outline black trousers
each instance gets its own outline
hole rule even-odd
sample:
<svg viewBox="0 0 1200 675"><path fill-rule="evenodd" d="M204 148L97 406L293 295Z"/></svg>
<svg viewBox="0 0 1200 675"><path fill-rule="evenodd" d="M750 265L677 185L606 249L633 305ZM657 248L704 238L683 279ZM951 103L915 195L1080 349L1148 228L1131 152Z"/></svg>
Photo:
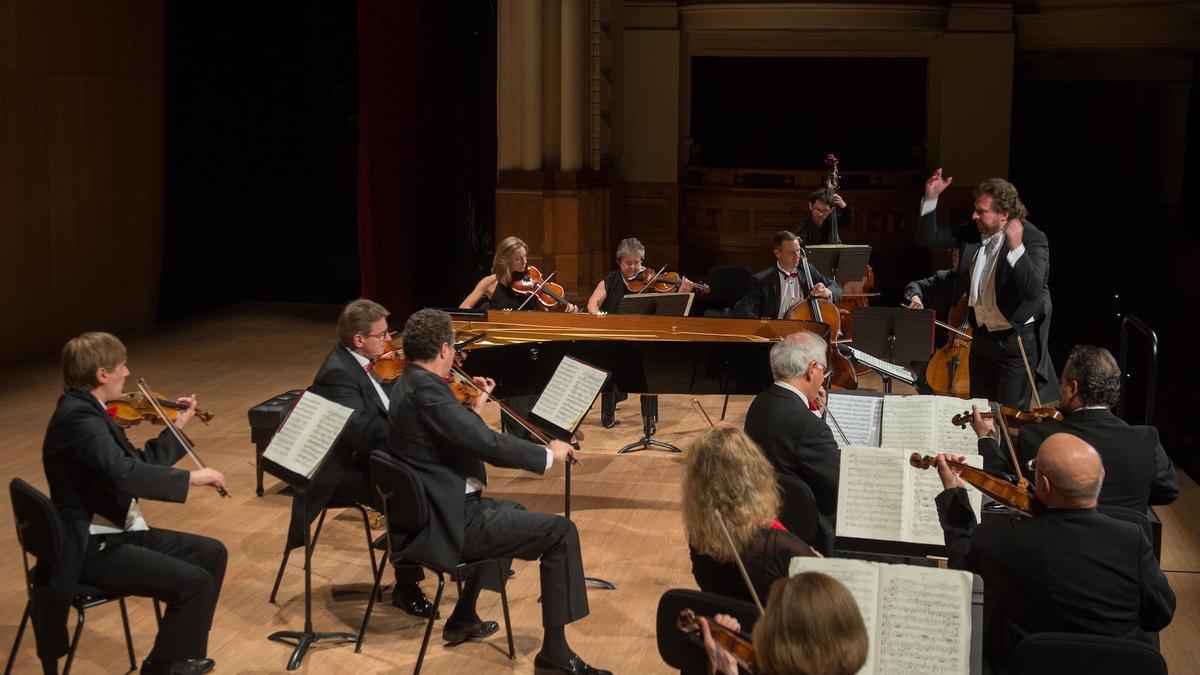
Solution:
<svg viewBox="0 0 1200 675"><path fill-rule="evenodd" d="M508 500L485 498L474 492L466 497L465 512L464 546L461 554L464 559L501 558L540 559L540 579L542 598L543 627L557 628L585 617L589 611L578 532L571 520L556 515L527 511L518 503ZM485 582L486 574L476 574L467 581L468 587L462 594L466 597L475 597L479 586Z"/></svg>
<svg viewBox="0 0 1200 675"><path fill-rule="evenodd" d="M331 455L321 467L309 487L303 494L307 504L308 523L304 522L304 505L300 498L301 493L297 492L293 497L287 544L288 549L303 546L304 538L303 529L306 524L310 526L330 500L362 504L381 511L380 497L371 485L368 469L357 458L345 459ZM402 559L393 559L396 584L411 584L420 582L424 577L422 567Z"/></svg>
<svg viewBox="0 0 1200 675"><path fill-rule="evenodd" d="M1031 385L1017 341L1021 340L1030 366L1036 379L1036 370L1040 355L1035 321L1015 328L992 332L981 326L974 329L972 337L969 366L971 396L998 402L1003 405L1024 410L1029 408L1032 391Z"/></svg>
<svg viewBox="0 0 1200 675"><path fill-rule="evenodd" d="M203 536L160 529L90 536L79 581L110 592L151 597L167 603L155 644L148 657L171 661L206 657L208 637L226 569L227 553L221 541Z"/></svg>

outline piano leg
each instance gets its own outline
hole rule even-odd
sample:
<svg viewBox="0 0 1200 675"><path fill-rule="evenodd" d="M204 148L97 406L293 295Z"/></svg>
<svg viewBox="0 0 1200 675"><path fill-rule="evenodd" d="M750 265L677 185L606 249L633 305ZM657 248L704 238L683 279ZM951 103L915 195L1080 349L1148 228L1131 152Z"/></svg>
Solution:
<svg viewBox="0 0 1200 675"><path fill-rule="evenodd" d="M681 452L679 448L653 438L658 420L658 395L642 394L641 399L641 409L643 420L644 437L639 440L625 446L618 451L619 454L656 447L673 452Z"/></svg>

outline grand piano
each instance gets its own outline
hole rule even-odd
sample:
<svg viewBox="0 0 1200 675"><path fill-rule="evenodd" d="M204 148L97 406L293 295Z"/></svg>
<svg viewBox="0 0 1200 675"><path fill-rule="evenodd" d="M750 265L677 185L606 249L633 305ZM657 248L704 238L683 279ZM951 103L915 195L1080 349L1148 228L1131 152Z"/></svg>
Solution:
<svg viewBox="0 0 1200 675"><path fill-rule="evenodd" d="M462 366L467 373L495 378L499 398L540 393L564 355L570 355L613 373L608 386L627 393L732 394L757 394L773 382L768 359L771 345L791 333L806 329L828 338L827 324L807 321L627 315L603 315L500 311L453 312L458 341L479 338L465 347L469 357Z"/></svg>

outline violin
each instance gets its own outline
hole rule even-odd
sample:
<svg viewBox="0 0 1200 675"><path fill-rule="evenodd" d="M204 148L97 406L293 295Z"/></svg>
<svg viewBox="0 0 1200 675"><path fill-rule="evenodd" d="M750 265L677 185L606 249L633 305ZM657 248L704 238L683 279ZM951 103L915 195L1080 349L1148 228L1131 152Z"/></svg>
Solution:
<svg viewBox="0 0 1200 675"><path fill-rule="evenodd" d="M152 391L144 378L138 378L137 385L140 394L150 406L159 419L176 439L199 468L204 469L208 467L195 451L194 443L173 423L174 416L169 416L165 408L160 403L160 396ZM229 493L221 486L214 484L215 488L222 497L230 497Z"/></svg>
<svg viewBox="0 0 1200 675"><path fill-rule="evenodd" d="M631 278L623 278L626 287L630 293L640 294L648 290L661 293L673 292L678 291L683 282L679 274L675 272L665 272L661 270L657 273L648 268L644 268ZM693 282L694 290L702 294L706 294L711 290L708 285L698 282Z"/></svg>
<svg viewBox="0 0 1200 675"><path fill-rule="evenodd" d="M565 311L571 304L565 297L565 289L560 285L549 280L554 273L545 278L537 267L530 265L518 276L514 276L509 287L516 293L536 298L538 303L546 310L556 310ZM524 302L528 303L530 298Z"/></svg>
<svg viewBox="0 0 1200 675"><path fill-rule="evenodd" d="M757 672L754 665L754 649L752 641L749 637L718 624L715 620L709 618L708 622L713 640L736 658L740 669L753 673ZM703 633L695 612L689 608L684 608L679 613L676 624L678 629L687 635L690 641L699 645L703 645Z"/></svg>
<svg viewBox="0 0 1200 675"><path fill-rule="evenodd" d="M1054 408L1041 407L1026 411L1001 405L999 413L989 411L980 413L981 417L987 419L993 419L1000 415L1009 424L1016 427L1040 422L1051 419L1061 421L1063 417L1062 412ZM964 428L972 422L972 414L970 410L952 417L951 423Z"/></svg>
<svg viewBox="0 0 1200 675"><path fill-rule="evenodd" d="M384 355L372 362L372 369L383 382L391 382L400 376L407 364L402 347L393 340L386 342Z"/></svg>
<svg viewBox="0 0 1200 675"><path fill-rule="evenodd" d="M960 472L959 476L966 482L988 496L1024 517L1031 517L1041 512L1045 508L1031 491L1023 477L1015 484L1003 477L953 460L947 460L947 464ZM936 457L922 456L915 452L910 456L909 465L919 469L926 469L936 465Z"/></svg>
<svg viewBox="0 0 1200 675"><path fill-rule="evenodd" d="M162 424L163 420L145 395L140 392L129 392L106 402L107 411L117 425L122 428L128 428L136 425L145 419L155 424ZM186 410L187 405L166 399L159 392L149 392L168 420L174 421L180 411ZM206 425L213 419L214 414L196 408L193 415Z"/></svg>
<svg viewBox="0 0 1200 675"><path fill-rule="evenodd" d="M926 380L936 394L968 398L970 390L969 369L969 359L972 330L969 323L967 298L965 294L950 311L947 324L937 323L951 332L947 342L935 351L926 367Z"/></svg>

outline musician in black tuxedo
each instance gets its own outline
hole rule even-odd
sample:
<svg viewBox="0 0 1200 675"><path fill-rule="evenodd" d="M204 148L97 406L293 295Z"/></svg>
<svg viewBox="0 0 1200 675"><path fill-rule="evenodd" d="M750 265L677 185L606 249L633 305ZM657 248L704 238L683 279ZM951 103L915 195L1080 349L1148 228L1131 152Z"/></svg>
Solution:
<svg viewBox="0 0 1200 675"><path fill-rule="evenodd" d="M216 663L207 657L207 642L226 567L227 551L217 539L149 527L138 505L138 498L184 503L192 486L226 487L222 473L210 468L189 471L172 467L186 452L168 429L136 450L108 415L105 403L121 397L128 374L126 348L115 335L91 331L68 341L62 354L65 390L48 425L43 450L43 464L51 495L64 524L64 543L57 568L39 573L43 580L34 588L32 614L39 654L46 672L56 672L56 659L67 652L66 619L78 581L109 592L152 597L167 603L154 646L143 663L141 673L194 675L211 671ZM195 413L195 396L178 399L186 407L177 413L175 425L183 428Z"/></svg>
<svg viewBox="0 0 1200 675"><path fill-rule="evenodd" d="M794 233L785 230L775 234L773 238L773 249L777 264L772 267L755 274L746 293L734 306L734 316L741 318L757 318L780 319L794 305L810 295L837 303L841 298L842 290L838 283L827 278L803 261L811 273L813 287L809 290L803 269L800 265L802 261L800 240Z"/></svg>
<svg viewBox="0 0 1200 675"><path fill-rule="evenodd" d="M381 381L372 368L377 359L395 357L386 347L393 334L387 326L388 309L370 300L361 298L349 303L340 314L337 327L339 341L330 351L309 388L312 392L354 410L342 433L313 478L308 490L294 495L286 546L290 549L303 546L305 525L309 525L332 498L379 508L379 498L370 483L368 464L370 451L387 447L387 423L388 395L393 385ZM392 604L413 616L428 617L433 607L419 586L424 574L420 566L397 559L394 569L396 582L392 592ZM309 523L303 522L306 507Z"/></svg>
<svg viewBox="0 0 1200 675"><path fill-rule="evenodd" d="M1046 438L1057 433L1067 433L1083 439L1099 453L1104 465L1105 479L1099 498L1099 503L1121 506L1144 514L1150 505L1170 504L1178 497L1180 489L1176 471L1159 440L1157 430L1153 426L1129 425L1110 411L1120 397L1121 371L1116 359L1104 348L1086 345L1073 347L1060 379L1061 397L1059 407L1064 414L1063 421L1050 420L1022 427L1014 443L1020 469L1030 475L1029 461L1036 456L1038 448ZM979 445L986 463L1013 472L1008 454L990 436L990 420L973 422L976 433L988 439Z"/></svg>
<svg viewBox="0 0 1200 675"><path fill-rule="evenodd" d="M1021 340L1034 375L1040 397L1047 401L1059 398L1057 382L1047 346L1052 307L1049 290L1049 249L1047 236L1026 219L1026 209L1013 185L999 178L986 179L975 191L974 225L963 225L951 230L937 229L936 212L938 196L951 184L953 177L944 179L940 168L926 183L916 234L917 244L931 248L960 248L958 272L955 278L955 298L968 295L969 319L974 328L970 359L971 395L1025 410L1030 404L1032 390L1017 341Z"/></svg>
<svg viewBox="0 0 1200 675"><path fill-rule="evenodd" d="M1152 553L1150 542L1140 526L1097 513L1096 506L1105 472L1099 456L1083 439L1061 432L1047 438L1038 451L1034 493L1046 509L1032 518L994 518L977 525L967 499L965 483L945 461L964 458L941 454L936 464L945 490L936 498L951 567L979 573L985 583L984 659L1002 671L1012 649L1025 635L1043 632L1079 632L1150 641L1145 632L1159 631L1170 623L1176 606L1175 596Z"/></svg>
<svg viewBox="0 0 1200 675"><path fill-rule="evenodd" d="M791 231L801 239L802 245L841 244L840 237L835 240L832 230L832 215L834 208L838 208L837 218L838 228L851 226L854 219L854 211L840 195L827 188L814 190L810 195L808 206L810 214L801 225Z"/></svg>
<svg viewBox="0 0 1200 675"><path fill-rule="evenodd" d="M802 480L812 489L821 518L822 533L815 545L827 549L836 519L840 460L840 451L828 426L814 413L819 399L824 397L823 383L827 367L827 347L824 339L810 331L802 331L788 336L773 346L770 353L770 362L775 382L755 398L747 413L744 429L748 436L759 445L778 473L790 475Z"/></svg>
<svg viewBox="0 0 1200 675"><path fill-rule="evenodd" d="M432 560L445 569L453 569L460 559L500 558L540 559L544 640L535 662L535 672L599 675L608 673L590 666L571 650L565 637L565 626L589 614L578 532L570 520L555 515L529 512L515 502L481 496L487 477L485 463L543 474L555 465L574 460L574 448L556 439L544 446L492 431L478 415L486 400L481 396L469 409L458 402L445 382L454 363L453 326L448 313L426 308L413 314L405 324L402 346L409 363L393 390L389 418L389 451L410 466L424 486L430 503L430 522L420 533L405 533L397 549L418 559ZM485 637L499 629L494 621L481 621L476 612L476 603L483 579L475 574L466 583L442 634L449 644ZM488 378L474 378L479 387L490 392L496 383Z"/></svg>

